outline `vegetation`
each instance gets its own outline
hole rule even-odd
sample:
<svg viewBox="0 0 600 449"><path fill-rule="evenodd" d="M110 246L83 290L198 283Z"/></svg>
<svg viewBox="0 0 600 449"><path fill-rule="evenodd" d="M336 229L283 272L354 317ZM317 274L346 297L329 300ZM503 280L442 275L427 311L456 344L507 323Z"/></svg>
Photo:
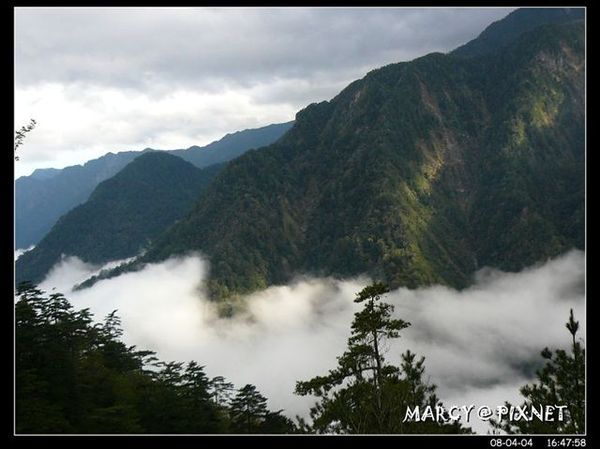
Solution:
<svg viewBox="0 0 600 449"><path fill-rule="evenodd" d="M159 361L152 352L123 344L120 319L114 310L102 323L94 324L89 309L75 311L65 297L58 293L47 294L28 283L19 285L15 307L16 325L16 433L157 433L161 434L200 433L280 434L285 433L392 434L471 433L458 421L449 419L449 414L435 394L436 386L424 380L424 358L419 359L409 350L402 354L399 367L386 362L385 355L390 342L411 324L392 317L394 307L382 300L389 287L377 283L366 287L358 293L355 302L364 304L363 309L355 314L346 351L339 357L337 366L325 375L297 382L295 394L315 396L319 401L310 410L310 423L300 418L296 424L282 414L283 410L272 411L267 408L267 399L250 383L237 390L221 376L209 378L201 365L194 361L188 363ZM551 422L502 420L491 424L508 433L584 433L585 352L575 337L580 323L575 321L572 312L567 326L573 338L571 355L560 349L552 353L547 348L541 353L548 363L538 373L539 384L522 387L521 392L527 398L521 407L545 405L566 405L565 420ZM407 420L407 410L441 410L444 419Z"/></svg>
<svg viewBox="0 0 600 449"><path fill-rule="evenodd" d="M579 322L575 321L572 308L566 326L572 337L571 353L559 348L553 352L546 348L540 353L546 361L545 366L537 372L538 383L524 386L519 390L525 399L521 407L537 407L549 405L557 405L566 406L563 420L543 421L535 418L530 421L521 420L517 421L511 421L506 417L500 421L492 421L493 426L510 434L580 434L585 433L585 351L580 341L575 338L579 327ZM509 409L514 406L506 401L505 405Z"/></svg>
<svg viewBox="0 0 600 449"><path fill-rule="evenodd" d="M287 433L295 431L294 424L280 413L267 410L265 398L251 385L244 386L230 399L233 386L221 377L208 378L202 366L193 361L186 363L158 361L153 352L126 346L120 339L122 332L119 319L115 312L108 315L102 324L93 324L89 309L75 311L63 295L56 293L48 295L29 284L22 284L17 291L18 299L15 306L16 324L16 433Z"/></svg>
<svg viewBox="0 0 600 449"><path fill-rule="evenodd" d="M366 302L364 308L355 314L346 352L338 358L338 367L324 376L317 376L310 380L297 382L296 393L302 395L312 394L321 400L311 409L312 425L304 428L319 433L385 433L465 433L470 431L462 427L458 421L447 423L432 421L404 421L408 407L443 407L435 395L435 386L423 382L424 358L417 360L415 354L408 351L402 355L402 365L398 367L385 363L384 350L387 340L399 337L399 332L409 326L408 322L392 318L393 306L381 301L383 295L390 290L383 284L376 283L365 288L357 294L356 303Z"/></svg>
<svg viewBox="0 0 600 449"><path fill-rule="evenodd" d="M542 25L550 23L561 23L579 19L582 20L586 17L584 8L519 8L500 21L494 22L483 31L478 38L458 48L452 52L454 55L464 57L474 57L492 53L514 41L522 34Z"/></svg>
<svg viewBox="0 0 600 449"><path fill-rule="evenodd" d="M83 165L72 166L59 170L36 170L31 176L21 177L15 181L15 240L16 248L25 248L38 243L48 233L59 218L75 207L85 202L99 183L113 176L141 153L130 151L115 154L110 153L100 158L89 161Z"/></svg>

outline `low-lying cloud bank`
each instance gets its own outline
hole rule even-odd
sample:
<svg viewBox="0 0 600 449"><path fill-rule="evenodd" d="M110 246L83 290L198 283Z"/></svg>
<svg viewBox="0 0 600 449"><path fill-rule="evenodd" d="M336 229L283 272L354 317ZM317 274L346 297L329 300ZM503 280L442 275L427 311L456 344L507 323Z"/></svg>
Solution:
<svg viewBox="0 0 600 449"><path fill-rule="evenodd" d="M90 289L72 292L71 287L97 270L74 258L67 258L56 266L41 285L41 289L63 291L76 308L89 307L99 321L115 308L122 319L125 342L156 351L162 360L195 361L205 365L209 376L222 375L239 387L252 382L268 397L270 408L285 409L287 416L306 415L314 399L293 395L295 382L323 373L336 365L336 358L345 348L353 315L359 308L353 302L355 293L370 282L365 278L342 280L301 278L289 285L272 287L244 298L246 310L229 319L219 317L213 303L207 301L201 286L209 265L199 256L190 256L148 266L142 271L99 282ZM410 290L403 288L391 292L386 299L396 307L395 315L412 323L399 340L391 343L387 356L390 361L398 361L401 353L408 349L426 357L426 372L430 381L438 385L438 395L446 405L470 404L496 406L507 400L519 402L518 387L531 380L542 359L538 353L545 347L569 347L569 336L564 326L571 307L581 323L581 337L585 335L584 298L585 282L584 253L572 251L560 257L515 274L486 269L478 272L473 286L460 292L440 286ZM470 422L476 431L486 433L487 425L481 422Z"/></svg>

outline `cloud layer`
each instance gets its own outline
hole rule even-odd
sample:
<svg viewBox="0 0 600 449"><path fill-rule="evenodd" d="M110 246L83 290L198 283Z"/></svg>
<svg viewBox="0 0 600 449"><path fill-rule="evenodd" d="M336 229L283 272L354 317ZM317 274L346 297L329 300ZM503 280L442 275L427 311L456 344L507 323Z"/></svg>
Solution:
<svg viewBox="0 0 600 449"><path fill-rule="evenodd" d="M27 137L17 168L17 175L27 174L36 168L77 164L110 151L150 147L168 149L206 144L229 132L293 119L295 112L312 102L330 99L352 81L385 64L412 59L433 51L448 51L475 37L490 23L507 15L513 8L121 8L15 8L15 129L35 118L39 125Z"/></svg>
<svg viewBox="0 0 600 449"><path fill-rule="evenodd" d="M281 78L313 79L322 74L357 70L410 59L432 51L447 51L475 37L490 23L501 18L514 8L75 8L18 8L16 12L16 78L19 85L35 85L41 81L65 83L80 82L154 90L161 87L170 91L175 86L190 86L195 88L219 90L224 83L247 86L268 82Z"/></svg>
<svg viewBox="0 0 600 449"><path fill-rule="evenodd" d="M204 365L209 376L223 375L238 386L253 382L268 398L272 409L283 408L288 416L306 415L313 399L293 395L295 383L326 372L335 366L337 356L343 352L357 305L353 303L355 293L368 283L368 279L345 280L300 278L289 285L272 287L244 298L245 310L229 319L219 318L213 303L206 301L201 283L207 272L207 264L197 255L148 266L142 271L99 282L89 290L69 292L69 287L97 269L70 258L63 260L40 286L46 290L63 290L76 307L90 307L99 319L115 309L122 318L125 340L140 347L155 350L162 360L195 360ZM568 347L570 337L564 327L570 308L574 309L585 333L584 300L584 257L582 252L573 251L556 259L515 274L486 270L479 272L473 286L461 292L439 286L414 290L398 289L388 294L388 301L396 306L395 315L413 323L388 349L388 361L397 362L401 353L408 349L426 357L426 372L437 386L439 395L446 405L474 404L496 406L507 400L519 402L518 387L531 379L541 360L538 353L545 347ZM472 422L473 428L480 432L486 432L486 423Z"/></svg>

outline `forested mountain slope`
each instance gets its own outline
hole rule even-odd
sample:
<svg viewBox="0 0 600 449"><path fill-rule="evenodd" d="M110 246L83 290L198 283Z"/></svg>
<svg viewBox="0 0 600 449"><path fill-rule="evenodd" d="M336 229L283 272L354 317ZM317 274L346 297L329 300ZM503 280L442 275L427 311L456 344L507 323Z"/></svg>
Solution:
<svg viewBox="0 0 600 449"><path fill-rule="evenodd" d="M115 175L143 152L137 151L127 151L116 153L110 153L81 165L70 166L63 169L39 169L29 176L20 177L15 184L15 194L16 248L26 248L39 242L62 215L66 213L76 206L85 202L99 183ZM249 149L261 147L274 142L292 126L293 122L274 124L255 129L249 129L228 134L221 139L203 147L193 146L187 149L167 151L201 168L228 161L242 154Z"/></svg>
<svg viewBox="0 0 600 449"><path fill-rule="evenodd" d="M115 176L99 184L90 197L88 201L65 214L34 249L23 254L16 262L16 281L29 280L37 283L60 258L62 254L76 256L88 263L100 263L135 256L154 238L187 212L201 191L223 166L223 163L200 169L176 156L157 151L143 153Z"/></svg>
<svg viewBox="0 0 600 449"><path fill-rule="evenodd" d="M294 127L277 143L256 151L251 151L229 164L200 198L193 212L162 236L131 268L197 249L208 255L212 264L210 290L216 298L288 281L296 273L349 276L366 273L395 285L414 286L438 283L459 287L467 285L474 270L486 265L514 271L573 247L584 247L584 30L582 21L540 26L493 54L469 58L434 53L407 63L392 64L372 72L347 87L331 101L314 104L299 112Z"/></svg>

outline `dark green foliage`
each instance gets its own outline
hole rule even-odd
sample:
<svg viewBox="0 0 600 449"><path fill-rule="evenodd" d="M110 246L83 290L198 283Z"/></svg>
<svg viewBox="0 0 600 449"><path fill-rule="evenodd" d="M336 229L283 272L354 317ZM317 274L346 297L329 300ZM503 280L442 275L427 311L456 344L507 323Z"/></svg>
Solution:
<svg viewBox="0 0 600 449"><path fill-rule="evenodd" d="M338 366L325 376L318 376L308 381L297 382L296 393L302 395L315 395L319 400L311 410L312 426L301 421L300 426L305 432L330 433L468 433L458 422L448 423L403 421L408 407L442 406L434 393L436 387L423 381L424 367L424 357L416 362L414 354L409 351L402 355L401 367L386 364L383 349L387 341L399 337L399 331L411 325L401 320L392 318L393 306L380 300L389 289L383 284L375 283L358 293L355 302L366 302L364 308L355 314L346 352L338 358Z"/></svg>
<svg viewBox="0 0 600 449"><path fill-rule="evenodd" d="M86 262L97 264L112 260L121 259L137 255L149 242L187 212L200 192L223 166L217 165L201 170L177 157L161 152L147 152L133 161L115 176L99 184L86 203L82 204L63 216L35 248L22 255L16 263L16 282L27 280L37 283L60 258L62 254L76 256Z"/></svg>
<svg viewBox="0 0 600 449"><path fill-rule="evenodd" d="M141 351L123 344L120 340L122 332L119 319L115 312L108 315L102 324L93 324L89 310L75 311L62 294L46 294L30 284L20 284L15 307L16 327L16 430L17 434L62 433L236 433L283 433L296 431L293 424L279 412L271 412L266 407L265 400L253 386L245 386L243 391L252 390L253 395L261 400L259 407L248 408L259 415L257 421L245 420L253 424L242 428L237 418L238 402L230 402L223 392L234 387L221 377L209 379L200 365L193 361L187 364L159 362L151 351Z"/></svg>
<svg viewBox="0 0 600 449"><path fill-rule="evenodd" d="M213 297L220 298L290 281L296 272L345 277L365 273L394 287L440 283L460 288L470 284L472 272L485 265L514 271L584 244L584 72L583 24L577 21L538 27L513 40L497 52L476 58L461 58L454 55L431 54L408 63L393 64L374 71L350 85L330 101L312 105L299 112L294 127L275 144L247 153L230 163L201 196L192 212L160 237L131 268L197 249L210 257L211 271L208 287Z"/></svg>
<svg viewBox="0 0 600 449"><path fill-rule="evenodd" d="M512 12L505 18L493 23L489 26L480 34L478 38L458 48L452 52L453 55L463 57L472 57L479 56L495 52L515 40L522 34L544 24L569 22L575 20L583 20L585 17L585 9L581 7L579 8L520 8Z"/></svg>
<svg viewBox="0 0 600 449"><path fill-rule="evenodd" d="M267 434L272 433L277 434L293 432L295 428L291 420L281 415L281 411L275 412L270 412L267 407L267 399L258 392L255 386L249 384L239 389L235 397L231 400L230 407L230 414L232 425L232 430L236 433L258 433Z"/></svg>
<svg viewBox="0 0 600 449"><path fill-rule="evenodd" d="M15 183L15 240L16 248L26 248L39 242L62 215L81 203L85 202L98 184L114 175L141 153L131 151L114 154L110 152L101 158L92 160L83 165L68 167L53 173L45 172L35 173L30 176L17 179Z"/></svg>
<svg viewBox="0 0 600 449"><path fill-rule="evenodd" d="M572 344L570 353L559 348L553 352L546 348L540 353L546 361L544 367L537 372L537 383L523 386L520 390L525 399L521 407L536 407L550 405L567 406L564 416L564 420L542 421L535 417L530 421L521 420L511 421L506 418L499 422L493 420L492 425L510 434L581 434L585 433L585 350L580 342L575 338L580 324L574 320L572 308L566 326L572 337ZM510 408L511 404L507 402L505 407Z"/></svg>
<svg viewBox="0 0 600 449"><path fill-rule="evenodd" d="M59 218L76 206L85 202L99 183L112 177L143 152L129 151L115 154L109 153L97 159L89 161L83 165L72 166L60 170L52 169L38 169L32 175L17 179L15 186L16 248L25 248L36 244L48 233ZM226 135L221 139L203 147L193 146L187 149L167 151L169 153L178 156L200 168L228 161L242 154L251 148L258 148L276 141L291 127L293 122L269 125L261 128L246 130Z"/></svg>

